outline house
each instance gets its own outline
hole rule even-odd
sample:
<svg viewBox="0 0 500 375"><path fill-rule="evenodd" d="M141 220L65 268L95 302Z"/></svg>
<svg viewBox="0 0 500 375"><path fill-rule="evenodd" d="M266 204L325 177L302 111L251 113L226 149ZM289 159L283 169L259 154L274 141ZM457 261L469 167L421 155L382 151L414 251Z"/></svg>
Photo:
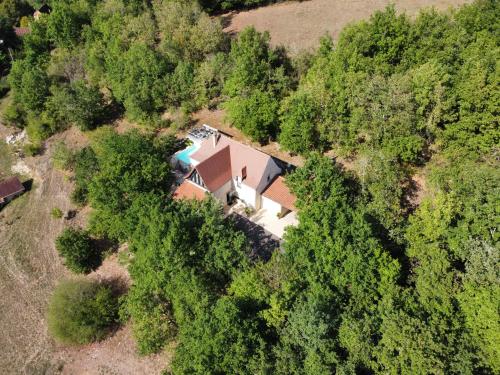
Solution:
<svg viewBox="0 0 500 375"><path fill-rule="evenodd" d="M0 182L0 208L6 204L16 197L24 193L25 189L20 180L16 177L12 177L7 179Z"/></svg>
<svg viewBox="0 0 500 375"><path fill-rule="evenodd" d="M20 38L27 34L31 31L29 27L14 27L14 32L16 35L16 36Z"/></svg>
<svg viewBox="0 0 500 375"><path fill-rule="evenodd" d="M266 189L262 192L262 206L266 208L269 212L279 217L282 217L291 211L295 211L297 210L295 205L296 201L296 197L289 189L286 185L282 176L277 176Z"/></svg>
<svg viewBox="0 0 500 375"><path fill-rule="evenodd" d="M263 198L263 194L283 171L272 157L251 147L247 146L219 133L215 133L202 141L197 150L190 155L190 161L192 168L186 179L174 193L174 197L187 197L186 194L194 196L198 199L204 196L205 192L209 192L225 205L231 204L235 198L255 210L263 208L271 208L275 210L277 206L282 204L272 200L275 195ZM281 190L285 186L280 179L276 186L270 191ZM287 210L295 207L288 205Z"/></svg>
<svg viewBox="0 0 500 375"><path fill-rule="evenodd" d="M286 185L282 174L291 167L283 162L249 146L240 143L210 127L205 125L200 129L195 129L189 138L194 144L175 154L171 161L173 166L181 170L188 172L173 194L174 199L187 199L204 200L208 194L213 196L228 208L228 213L246 216L248 220L258 225L277 237L282 238L286 227L297 225L296 208L295 204L296 198Z"/></svg>
<svg viewBox="0 0 500 375"><path fill-rule="evenodd" d="M43 4L41 7L36 10L33 14L33 17L37 22L43 14L48 14L51 12L51 8L47 4Z"/></svg>

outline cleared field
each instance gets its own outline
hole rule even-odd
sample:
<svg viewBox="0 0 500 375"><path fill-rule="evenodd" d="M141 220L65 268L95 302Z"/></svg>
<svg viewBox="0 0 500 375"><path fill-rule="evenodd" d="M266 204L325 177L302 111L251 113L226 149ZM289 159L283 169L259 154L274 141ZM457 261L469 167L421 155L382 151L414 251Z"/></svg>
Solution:
<svg viewBox="0 0 500 375"><path fill-rule="evenodd" d="M237 33L247 26L252 25L259 31L269 31L271 36L271 44L276 45L284 45L293 55L303 49L311 49L317 46L319 38L328 33L336 39L344 26L355 21L369 18L373 12L384 8L393 2L399 12L405 12L410 15L415 15L419 9L426 7L434 7L440 10L445 10L451 7L471 2L471 0L398 0L394 1L388 0L310 0L301 2L287 2L238 13L234 12L223 16L226 26L225 31L229 33Z"/></svg>
<svg viewBox="0 0 500 375"><path fill-rule="evenodd" d="M33 188L0 211L0 340L0 374L158 374L169 364L168 353L156 356L140 357L136 354L135 344L129 327L124 327L102 342L77 348L56 345L48 335L45 315L48 299L55 285L62 278L70 275L63 266L54 246L54 240L66 225L82 225L86 220L87 212L83 209L71 222L52 218L50 212L56 206L63 211L74 208L68 199L73 187L65 174L52 168L50 155L54 142L62 138L72 147L80 147L87 142L80 132L73 129L56 136L48 142L48 148L43 155L33 158L26 158L22 160L31 171L30 175L33 179ZM114 254L96 272L88 276L98 278L128 278L127 272L118 262ZM9 151L5 144L0 144L0 167L4 174L8 174L12 164L19 162ZM4 139L9 130L0 125L0 139Z"/></svg>

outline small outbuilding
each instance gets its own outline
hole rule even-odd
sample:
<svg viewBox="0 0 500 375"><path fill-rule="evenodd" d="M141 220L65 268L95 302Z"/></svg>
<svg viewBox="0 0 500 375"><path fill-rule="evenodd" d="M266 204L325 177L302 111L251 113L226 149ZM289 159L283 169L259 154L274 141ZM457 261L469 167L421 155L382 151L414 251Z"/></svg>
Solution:
<svg viewBox="0 0 500 375"><path fill-rule="evenodd" d="M262 194L262 208L266 209L267 211L282 217L291 211L297 211L296 206L295 208L296 199L295 195L291 192L286 184L284 178L281 176L277 176Z"/></svg>
<svg viewBox="0 0 500 375"><path fill-rule="evenodd" d="M50 6L46 4L44 4L36 10L33 15L33 18L36 20L34 21L38 21L43 14L50 14L51 10Z"/></svg>
<svg viewBox="0 0 500 375"><path fill-rule="evenodd" d="M4 180L0 182L0 208L15 198L19 196L25 192L25 188L18 178L14 176Z"/></svg>
<svg viewBox="0 0 500 375"><path fill-rule="evenodd" d="M14 32L16 35L16 36L21 38L27 34L31 31L29 27L14 27Z"/></svg>

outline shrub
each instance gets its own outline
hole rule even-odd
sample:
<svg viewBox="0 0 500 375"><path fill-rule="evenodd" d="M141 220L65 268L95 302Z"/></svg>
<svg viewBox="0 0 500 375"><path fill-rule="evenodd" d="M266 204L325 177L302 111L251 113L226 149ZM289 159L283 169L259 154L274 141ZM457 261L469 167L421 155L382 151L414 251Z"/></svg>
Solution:
<svg viewBox="0 0 500 375"><path fill-rule="evenodd" d="M102 339L113 325L118 322L118 312L119 308L118 299L113 293L110 287L92 281L84 280L68 280L60 283L57 287L50 301L48 312L48 326L50 334L57 340L63 343L72 344L83 344Z"/></svg>
<svg viewBox="0 0 500 375"><path fill-rule="evenodd" d="M15 103L11 103L6 107L2 113L1 119L6 125L11 126L23 127L26 122L26 114L19 105Z"/></svg>
<svg viewBox="0 0 500 375"><path fill-rule="evenodd" d="M56 219L58 219L62 218L63 214L63 213L59 208L55 207L56 208L53 208L51 212L51 216Z"/></svg>
<svg viewBox="0 0 500 375"><path fill-rule="evenodd" d="M0 80L0 98L3 98L8 93L9 89L10 88L6 78L5 77L1 77Z"/></svg>
<svg viewBox="0 0 500 375"><path fill-rule="evenodd" d="M65 265L71 270L77 273L87 273L98 267L101 261L101 254L92 244L91 238L86 231L80 229L66 228L56 240L56 247L59 253L65 260Z"/></svg>
<svg viewBox="0 0 500 375"><path fill-rule="evenodd" d="M30 156L35 156L41 153L42 148L41 144L37 143L28 143L23 147L23 151L25 155Z"/></svg>
<svg viewBox="0 0 500 375"><path fill-rule="evenodd" d="M73 167L75 159L74 153L67 147L63 141L59 141L59 142L55 144L52 154L52 161L54 165L57 169L66 170L71 170Z"/></svg>

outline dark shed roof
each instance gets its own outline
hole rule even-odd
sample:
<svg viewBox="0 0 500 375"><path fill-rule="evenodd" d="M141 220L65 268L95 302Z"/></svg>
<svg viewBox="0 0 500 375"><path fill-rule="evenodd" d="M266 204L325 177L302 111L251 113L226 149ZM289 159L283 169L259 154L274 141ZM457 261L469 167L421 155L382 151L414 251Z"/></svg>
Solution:
<svg viewBox="0 0 500 375"><path fill-rule="evenodd" d="M4 198L12 195L18 193L23 192L25 189L21 182L20 181L17 177L12 177L7 179L0 182L0 201Z"/></svg>

